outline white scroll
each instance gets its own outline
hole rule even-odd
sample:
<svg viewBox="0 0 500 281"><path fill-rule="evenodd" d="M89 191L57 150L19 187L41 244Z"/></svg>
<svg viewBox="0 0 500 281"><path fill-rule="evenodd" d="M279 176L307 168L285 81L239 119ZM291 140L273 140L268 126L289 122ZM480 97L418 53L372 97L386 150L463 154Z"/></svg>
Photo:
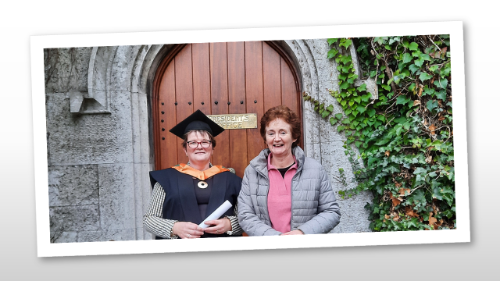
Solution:
<svg viewBox="0 0 500 281"><path fill-rule="evenodd" d="M201 223L200 222L199 226L204 229L208 227L209 226L205 224L205 221L214 220L218 219L220 217L228 210L232 207L232 204L228 201L227 200L220 206L211 214Z"/></svg>

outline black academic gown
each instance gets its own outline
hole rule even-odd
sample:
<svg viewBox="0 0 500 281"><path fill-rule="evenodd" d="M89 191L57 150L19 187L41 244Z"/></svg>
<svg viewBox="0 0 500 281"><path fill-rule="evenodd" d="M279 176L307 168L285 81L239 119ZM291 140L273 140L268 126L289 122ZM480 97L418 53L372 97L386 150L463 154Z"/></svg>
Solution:
<svg viewBox="0 0 500 281"><path fill-rule="evenodd" d="M199 224L205 219L200 216L200 214L194 188L193 183L193 176L182 173L172 168L155 171L150 172L151 187L158 181L163 188L165 193L165 199L163 203L163 218L168 219ZM237 202L237 198L240 192L242 179L231 172L227 171L214 175L212 190L206 212L208 216L227 200L233 205L223 216L235 216L234 207ZM216 235L206 233L201 237L223 237L228 236L227 233ZM160 236L155 239L163 239Z"/></svg>

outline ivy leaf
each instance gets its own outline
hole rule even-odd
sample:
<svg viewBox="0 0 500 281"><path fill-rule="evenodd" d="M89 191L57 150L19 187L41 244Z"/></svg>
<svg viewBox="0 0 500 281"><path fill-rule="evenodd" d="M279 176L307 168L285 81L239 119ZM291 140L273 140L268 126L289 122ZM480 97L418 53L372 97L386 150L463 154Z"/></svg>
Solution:
<svg viewBox="0 0 500 281"><path fill-rule="evenodd" d="M365 112L366 110L366 108L362 106L358 106L357 109L358 112L361 113Z"/></svg>
<svg viewBox="0 0 500 281"><path fill-rule="evenodd" d="M374 40L376 42L380 45L382 45L387 39L387 37L375 37Z"/></svg>
<svg viewBox="0 0 500 281"><path fill-rule="evenodd" d="M446 88L448 84L448 80L446 79L442 79L434 81L434 85L439 88L446 89Z"/></svg>
<svg viewBox="0 0 500 281"><path fill-rule="evenodd" d="M422 54L418 57L421 59L425 60L430 61L430 56L426 54Z"/></svg>
<svg viewBox="0 0 500 281"><path fill-rule="evenodd" d="M412 57L409 53L405 53L403 56L403 63L407 63L412 61L413 58Z"/></svg>
<svg viewBox="0 0 500 281"><path fill-rule="evenodd" d="M380 159L376 157L371 157L369 158L368 159L368 166L370 166L374 163L372 162L375 162L377 161L377 163Z"/></svg>
<svg viewBox="0 0 500 281"><path fill-rule="evenodd" d="M388 142L392 139L390 138L386 136L386 137L381 140L380 140L375 144L379 146L389 143Z"/></svg>
<svg viewBox="0 0 500 281"><path fill-rule="evenodd" d="M385 171L389 173L396 173L400 172L400 168L396 166L393 164L390 165L386 168L382 170Z"/></svg>
<svg viewBox="0 0 500 281"><path fill-rule="evenodd" d="M416 87L415 83L412 83L408 88L408 90L414 93L415 93L415 87Z"/></svg>
<svg viewBox="0 0 500 281"><path fill-rule="evenodd" d="M395 75L394 77L393 75L394 82L397 84L399 84L399 81L403 78L405 77L400 77L399 75Z"/></svg>
<svg viewBox="0 0 500 281"><path fill-rule="evenodd" d="M330 113L333 112L333 105L330 105L325 109L328 110Z"/></svg>
<svg viewBox="0 0 500 281"><path fill-rule="evenodd" d="M443 187L440 191L443 196L444 200L445 199L449 206L453 206L454 200L454 191L449 187Z"/></svg>
<svg viewBox="0 0 500 281"><path fill-rule="evenodd" d="M429 88L426 86L425 85L424 90L422 96L428 95L432 97L435 95L435 90L431 88Z"/></svg>
<svg viewBox="0 0 500 281"><path fill-rule="evenodd" d="M384 85L386 84L380 86L387 91L391 91L391 87L388 85Z"/></svg>
<svg viewBox="0 0 500 281"><path fill-rule="evenodd" d="M394 118L394 122L398 124L401 124L406 123L407 120L406 117L403 116L395 119Z"/></svg>
<svg viewBox="0 0 500 281"><path fill-rule="evenodd" d="M366 91L366 84L364 83L357 88L357 89L359 92Z"/></svg>
<svg viewBox="0 0 500 281"><path fill-rule="evenodd" d="M440 74L441 77L445 77L449 76L449 75L451 71L451 66L449 62L448 64L446 64L444 68L441 69Z"/></svg>
<svg viewBox="0 0 500 281"><path fill-rule="evenodd" d="M347 64L347 63L352 61L351 56L349 55L345 56L342 56L341 61L344 65Z"/></svg>
<svg viewBox="0 0 500 281"><path fill-rule="evenodd" d="M329 110L324 110L321 114L322 118L326 118L331 112L327 111Z"/></svg>
<svg viewBox="0 0 500 281"><path fill-rule="evenodd" d="M367 93L366 95L361 96L361 100L365 102L366 102L370 99L371 95L371 93Z"/></svg>
<svg viewBox="0 0 500 281"><path fill-rule="evenodd" d="M337 54L338 52L339 51L333 48L329 50L327 54L327 58L329 59L334 58Z"/></svg>
<svg viewBox="0 0 500 281"><path fill-rule="evenodd" d="M434 65L430 67L429 66L429 70L432 72L436 72L437 69L439 69L439 65Z"/></svg>
<svg viewBox="0 0 500 281"><path fill-rule="evenodd" d="M330 38L328 39L327 40L328 44L331 45L337 42L338 40L338 38Z"/></svg>
<svg viewBox="0 0 500 281"><path fill-rule="evenodd" d="M416 71L420 69L419 67L414 64L411 64L409 67L409 68L412 73L412 74L416 72Z"/></svg>
<svg viewBox="0 0 500 281"><path fill-rule="evenodd" d="M341 44L340 42L339 46L344 46L347 50L352 43L352 40L348 39L341 39Z"/></svg>
<svg viewBox="0 0 500 281"><path fill-rule="evenodd" d="M405 95L401 95L397 97L396 105L400 104L404 105L408 103L411 99L411 98Z"/></svg>
<svg viewBox="0 0 500 281"><path fill-rule="evenodd" d="M372 117L376 114L376 110L372 108L372 109L367 110L367 114L370 116L368 117Z"/></svg>
<svg viewBox="0 0 500 281"><path fill-rule="evenodd" d="M436 96L437 98L442 100L444 101L446 100L446 96L447 94L445 90L442 90L436 94Z"/></svg>
<svg viewBox="0 0 500 281"><path fill-rule="evenodd" d="M398 41L399 43L400 39L399 37L394 37L389 40L389 44L391 45L395 42Z"/></svg>
<svg viewBox="0 0 500 281"><path fill-rule="evenodd" d="M412 42L409 46L409 50L414 51L418 50L418 44L414 42Z"/></svg>
<svg viewBox="0 0 500 281"><path fill-rule="evenodd" d="M347 118L345 120L344 118L341 122L341 123L346 124L350 124L350 120Z"/></svg>
<svg viewBox="0 0 500 281"><path fill-rule="evenodd" d="M429 100L426 105L426 106L429 110L430 111L432 112L433 110L434 109L438 107L438 102L433 100Z"/></svg>
<svg viewBox="0 0 500 281"><path fill-rule="evenodd" d="M424 59L422 58L417 59L419 60L415 60L414 64L419 67L421 67L423 65L424 61Z"/></svg>
<svg viewBox="0 0 500 281"><path fill-rule="evenodd" d="M427 173L427 170L422 167L417 167L414 172L414 174L418 175L422 175Z"/></svg>
<svg viewBox="0 0 500 281"><path fill-rule="evenodd" d="M342 90L344 90L348 88L349 87L349 83L347 81L345 82L344 82L340 85L339 89Z"/></svg>
<svg viewBox="0 0 500 281"><path fill-rule="evenodd" d="M345 128L344 126L339 126L338 125L337 130L339 133L343 131Z"/></svg>
<svg viewBox="0 0 500 281"><path fill-rule="evenodd" d="M424 191L421 189L419 189L415 191L412 197L413 197L413 202L421 206L425 206L427 202L426 200Z"/></svg>
<svg viewBox="0 0 500 281"><path fill-rule="evenodd" d="M330 121L330 123L332 126L336 124L338 120L333 117L331 117L329 121Z"/></svg>
<svg viewBox="0 0 500 281"><path fill-rule="evenodd" d="M419 79L423 82L433 77L433 76L428 74L424 72L422 72L419 77Z"/></svg>

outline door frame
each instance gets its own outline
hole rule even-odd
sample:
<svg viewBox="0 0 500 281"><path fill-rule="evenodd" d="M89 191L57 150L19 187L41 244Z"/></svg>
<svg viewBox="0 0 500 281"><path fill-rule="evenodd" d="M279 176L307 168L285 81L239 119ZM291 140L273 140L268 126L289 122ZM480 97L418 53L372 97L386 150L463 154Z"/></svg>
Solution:
<svg viewBox="0 0 500 281"><path fill-rule="evenodd" d="M151 114L153 145L154 150L152 154L154 158L154 169L157 170L161 165L159 156L160 148L159 137L160 139L160 121L154 117L159 115L159 95L161 80L168 66L174 58L187 44L177 44L169 51L164 54L160 61L161 61L156 70L154 76L152 88ZM300 80L298 69L293 62L292 58L288 54L277 42L273 41L261 41L266 43L280 55L288 66L294 78L297 95L297 101L299 106L297 114L302 118L299 119L303 120L302 116L301 87L301 78ZM304 135L304 125L302 121L301 128L301 136L298 145L305 148ZM163 53L161 49L159 53ZM260 123L260 120L256 121Z"/></svg>

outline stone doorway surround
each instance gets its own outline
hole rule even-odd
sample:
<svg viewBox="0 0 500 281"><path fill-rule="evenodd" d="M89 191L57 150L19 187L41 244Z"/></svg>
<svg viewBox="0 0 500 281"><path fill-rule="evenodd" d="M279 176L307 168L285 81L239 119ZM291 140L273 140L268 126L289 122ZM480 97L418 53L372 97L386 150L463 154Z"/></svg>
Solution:
<svg viewBox="0 0 500 281"><path fill-rule="evenodd" d="M152 235L143 229L142 217L148 207L151 190L148 172L154 169L154 148L152 132L151 104L153 81L157 67L175 45L142 45L83 48L77 48L76 60L71 63L73 55L59 56L53 65L60 70L51 78L47 66L50 62L46 55L47 136L49 167L49 190L51 222L51 231L61 232L54 238L55 242L78 242L152 239ZM292 60L298 72L301 89L322 102L333 104L335 113L343 111L326 89L338 90L336 63L327 59L328 45L326 39L311 40L294 40L276 41ZM350 164L344 153L343 144L345 137L313 111L311 104L302 102L304 142L306 156L315 158L327 169L335 192L344 187L333 178L338 176L338 168L344 168L349 183L353 176ZM342 214L341 223L334 229L333 233L352 233L369 231L368 213L364 208L365 203L373 201L370 193L362 193L350 199L338 199ZM376 88L372 81L357 81L366 83L373 94ZM351 46L356 70L359 72L355 52Z"/></svg>

